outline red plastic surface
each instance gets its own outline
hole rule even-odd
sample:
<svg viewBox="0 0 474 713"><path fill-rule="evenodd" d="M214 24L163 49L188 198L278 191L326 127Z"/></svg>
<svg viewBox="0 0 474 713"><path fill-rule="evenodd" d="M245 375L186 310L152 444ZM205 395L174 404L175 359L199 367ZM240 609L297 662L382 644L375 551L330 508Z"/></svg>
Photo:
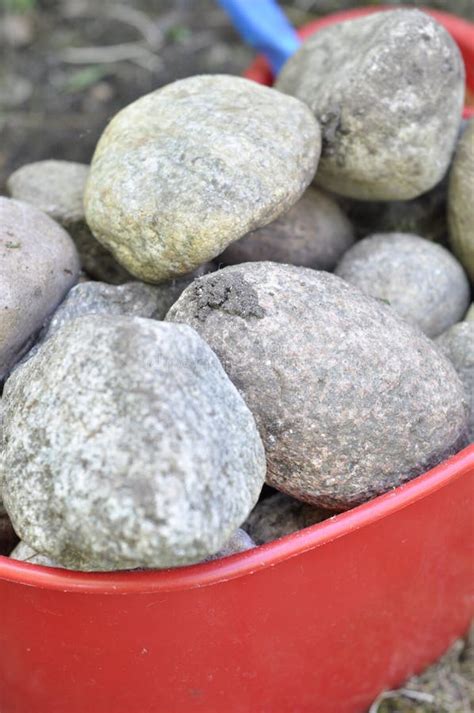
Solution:
<svg viewBox="0 0 474 713"><path fill-rule="evenodd" d="M422 8L424 12L430 15L448 30L457 43L463 56L466 68L466 104L463 115L466 119L474 116L474 24L468 21L451 14L427 8ZM393 10L393 7L387 6L376 7L368 6L340 12L329 15L308 24L298 30L300 37L304 39L321 29L329 25L364 16L377 12ZM270 86L273 82L273 77L270 67L263 56L258 56L243 75L257 82Z"/></svg>
<svg viewBox="0 0 474 713"><path fill-rule="evenodd" d="M474 449L473 445L449 461L404 486L355 509L263 547L216 562L164 572L89 574L43 568L0 558L0 713L232 713L363 713L381 690L393 687L437 658L466 629L474 611Z"/></svg>

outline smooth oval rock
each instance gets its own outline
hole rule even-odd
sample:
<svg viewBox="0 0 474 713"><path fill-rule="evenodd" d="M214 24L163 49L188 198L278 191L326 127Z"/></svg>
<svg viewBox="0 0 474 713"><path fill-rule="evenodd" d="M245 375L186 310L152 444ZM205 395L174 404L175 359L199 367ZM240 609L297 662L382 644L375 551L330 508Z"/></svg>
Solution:
<svg viewBox="0 0 474 713"><path fill-rule="evenodd" d="M474 119L471 119L459 142L450 174L448 198L448 216L450 235L450 243L453 250L463 265L472 282L474 282Z"/></svg>
<svg viewBox="0 0 474 713"><path fill-rule="evenodd" d="M289 209L299 198L312 179L317 167L321 146L319 126L309 110L302 102L242 78L220 75L192 77L175 82L141 98L118 113L104 131L94 154L85 194L86 219L96 238L134 275L148 282L161 282L189 272L221 253L227 245L249 232L270 222Z"/></svg>
<svg viewBox="0 0 474 713"><path fill-rule="evenodd" d="M267 260L327 270L332 270L344 253L355 241L352 227L342 210L334 200L315 188L309 188L303 196L289 211L272 223L249 234L228 246L219 258L223 264L237 264L250 261L263 261Z"/></svg>
<svg viewBox="0 0 474 713"><path fill-rule="evenodd" d="M453 326L438 338L436 342L446 356L453 364L464 386L467 400L470 407L470 411L469 434L470 442L474 442L474 321L470 320L459 323Z"/></svg>
<svg viewBox="0 0 474 713"><path fill-rule="evenodd" d="M252 411L266 449L268 484L296 498L333 510L343 510L359 504L418 475L459 450L466 443L468 414L463 388L454 368L431 341L400 319L387 305L371 298L334 275L300 267L269 263L249 263L224 269L199 279L186 289L167 315L167 320L191 325L209 343Z"/></svg>
<svg viewBox="0 0 474 713"><path fill-rule="evenodd" d="M333 513L324 510L281 493L277 493L267 498L258 502L242 526L256 544L260 545L270 542L318 523L330 517Z"/></svg>
<svg viewBox="0 0 474 713"><path fill-rule="evenodd" d="M7 382L4 392L4 450L2 459L4 504L21 539L34 549L68 568L83 570L109 570L142 567L171 567L203 560L221 548L256 503L265 477L265 457L252 415L225 374L216 356L191 328L141 318L93 315L69 322L50 339L35 357L16 370Z"/></svg>
<svg viewBox="0 0 474 713"><path fill-rule="evenodd" d="M410 200L426 192L440 181L448 168L460 125L464 98L465 69L459 49L447 31L426 14L417 10L399 9L335 24L322 29L309 38L284 66L275 84L277 89L305 101L321 124L323 136L323 149L315 182L321 187L352 198L367 200Z"/></svg>
<svg viewBox="0 0 474 713"><path fill-rule="evenodd" d="M460 264L446 248L414 235L399 233L384 233L370 236L355 244L342 258L335 271L337 275L373 297L386 301L402 318L417 326L429 337L437 337L463 317L470 302L470 289L468 280Z"/></svg>
<svg viewBox="0 0 474 713"><path fill-rule="evenodd" d="M77 282L79 271L79 260L74 244L68 234L48 216L34 207L22 202L0 197L0 381L27 349L46 318L51 314L67 292Z"/></svg>
<svg viewBox="0 0 474 713"><path fill-rule="evenodd" d="M89 171L89 165L74 162L58 160L44 160L22 166L7 179L7 189L13 198L32 204L49 215L66 229L73 239L78 250L82 268L95 279L114 284L120 284L134 279L94 237L85 222L83 199L86 182Z"/></svg>

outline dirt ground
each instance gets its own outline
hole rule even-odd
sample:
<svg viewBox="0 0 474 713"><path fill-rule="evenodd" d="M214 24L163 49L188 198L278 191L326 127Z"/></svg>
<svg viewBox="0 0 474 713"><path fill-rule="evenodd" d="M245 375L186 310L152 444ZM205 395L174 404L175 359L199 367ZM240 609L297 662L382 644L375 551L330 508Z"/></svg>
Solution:
<svg viewBox="0 0 474 713"><path fill-rule="evenodd" d="M241 73L252 57L252 52L244 47L223 13L212 0L0 0L0 192L4 192L5 178L16 168L26 163L47 158L65 159L88 162L104 126L118 110L138 97L174 79L200 73ZM457 642L444 658L421 676L410 681L398 692L386 692L372 706L369 713L469 713L474 710L474 638ZM360 4L352 1L296 0L282 3L294 24L302 24L321 12ZM474 21L474 0L434 0L431 5L462 13Z"/></svg>

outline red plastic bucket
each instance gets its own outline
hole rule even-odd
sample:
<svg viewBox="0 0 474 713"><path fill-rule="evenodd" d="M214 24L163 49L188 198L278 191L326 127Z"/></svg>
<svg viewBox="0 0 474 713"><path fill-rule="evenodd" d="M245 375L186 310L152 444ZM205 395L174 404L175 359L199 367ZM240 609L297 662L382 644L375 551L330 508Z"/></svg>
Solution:
<svg viewBox="0 0 474 713"><path fill-rule="evenodd" d="M473 445L444 464L393 491L355 509L266 546L219 561L169 571L134 573L88 574L39 567L0 557L0 713L201 713L363 713L380 691L397 685L441 655L455 638L464 633L474 612L474 449ZM264 81L266 68L259 59L247 75ZM306 33L349 15L344 12L305 28Z"/></svg>
<svg viewBox="0 0 474 713"><path fill-rule="evenodd" d="M38 567L0 557L0 713L224 713L363 713L381 690L395 686L440 656L456 637L464 633L474 612L473 590L474 572L474 449L473 445L444 464L397 489L355 509L263 547L216 562L162 572L88 574Z"/></svg>
<svg viewBox="0 0 474 713"><path fill-rule="evenodd" d="M466 119L474 116L474 24L468 21L451 14L426 8L422 8L424 12L430 15L443 26L452 36L458 45L463 56L466 68L466 104L463 115ZM357 8L332 14L311 22L298 30L299 36L304 39L326 26L347 20L365 16L377 12L393 10L393 7L388 6L378 7L371 6ZM271 69L264 57L258 56L243 75L257 82L270 86L273 82L273 77Z"/></svg>

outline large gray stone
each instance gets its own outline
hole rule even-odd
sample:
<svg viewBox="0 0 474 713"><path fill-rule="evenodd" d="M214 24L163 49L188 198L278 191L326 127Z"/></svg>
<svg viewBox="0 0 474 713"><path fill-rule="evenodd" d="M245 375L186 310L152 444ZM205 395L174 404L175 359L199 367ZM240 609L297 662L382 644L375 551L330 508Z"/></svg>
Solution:
<svg viewBox="0 0 474 713"><path fill-rule="evenodd" d="M398 233L386 233L370 236L355 244L342 258L335 270L336 274L373 297L386 301L399 315L412 324L418 326L428 337L437 337L463 317L470 303L470 289L469 282L461 266L448 250L441 246L414 235Z"/></svg>
<svg viewBox="0 0 474 713"><path fill-rule="evenodd" d="M467 398L470 408L470 441L474 443L474 321L470 320L459 323L453 326L436 340L436 342L443 352L453 364L464 386Z"/></svg>
<svg viewBox="0 0 474 713"><path fill-rule="evenodd" d="M237 264L250 261L262 261L267 260L327 270L332 270L343 254L355 241L352 227L342 210L333 199L315 188L309 188L298 202L289 211L272 223L251 233L228 246L219 259L225 264Z"/></svg>
<svg viewBox="0 0 474 713"><path fill-rule="evenodd" d="M26 350L45 320L54 310L66 293L77 280L79 272L79 261L74 244L67 233L58 224L45 214L32 206L18 201L0 197L0 381Z"/></svg>
<svg viewBox="0 0 474 713"><path fill-rule="evenodd" d="M249 232L270 222L289 209L299 198L314 176L320 153L320 128L304 103L245 79L229 76L215 75L193 77L178 81L141 98L118 113L104 131L94 154L85 194L86 219L95 236L134 275L148 282L161 282L188 272L221 253L227 245Z"/></svg>
<svg viewBox="0 0 474 713"><path fill-rule="evenodd" d="M262 545L318 523L330 517L332 513L281 493L277 493L257 503L242 527L250 536L257 545Z"/></svg>
<svg viewBox="0 0 474 713"><path fill-rule="evenodd" d="M450 174L448 200L448 212L450 235L450 243L453 250L463 265L471 279L474 283L474 119L471 119L458 145Z"/></svg>
<svg viewBox="0 0 474 713"><path fill-rule="evenodd" d="M460 51L448 32L427 15L417 10L400 9L326 27L309 38L284 66L275 85L279 90L297 97L306 102L322 126L323 149L316 179L318 185L345 196L366 200L406 200L414 198L431 189L441 180L448 167L459 129L464 98L464 66Z"/></svg>
<svg viewBox="0 0 474 713"><path fill-rule="evenodd" d="M189 327L133 317L92 316L70 321L49 340L35 357L17 369L7 382L4 392L4 451L2 461L3 501L21 539L35 550L72 569L107 570L141 567L170 567L200 561L219 550L256 503L266 473L263 449L251 414L209 347Z"/></svg>
<svg viewBox="0 0 474 713"><path fill-rule="evenodd" d="M294 497L334 510L347 509L406 481L458 451L466 442L468 412L461 383L453 367L430 340L402 320L385 304L367 296L338 277L309 269L272 263L249 263L224 269L199 279L186 289L167 315L167 320L192 325L211 346L254 415L266 449L269 484Z"/></svg>
<svg viewBox="0 0 474 713"><path fill-rule="evenodd" d="M7 181L7 189L13 198L32 204L49 215L66 229L73 239L78 250L82 267L90 275L96 279L115 284L120 284L134 279L94 237L85 222L83 202L84 189L89 171L88 165L73 162L56 160L45 160L22 166L13 173Z"/></svg>

